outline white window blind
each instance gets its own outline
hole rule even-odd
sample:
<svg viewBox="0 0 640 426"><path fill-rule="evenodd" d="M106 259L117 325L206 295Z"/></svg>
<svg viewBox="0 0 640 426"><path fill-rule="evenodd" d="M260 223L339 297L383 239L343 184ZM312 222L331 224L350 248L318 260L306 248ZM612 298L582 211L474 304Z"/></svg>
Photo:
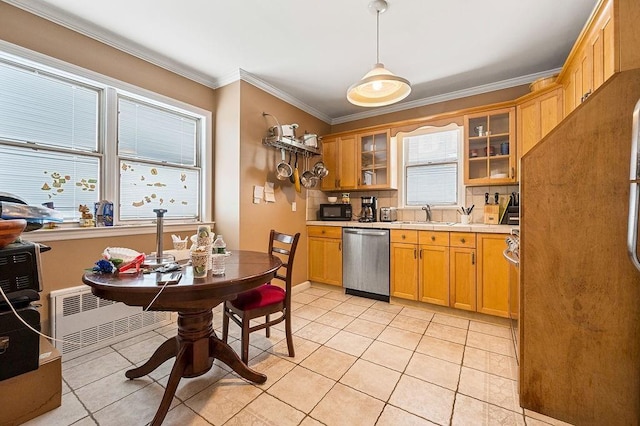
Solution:
<svg viewBox="0 0 640 426"><path fill-rule="evenodd" d="M65 220L75 220L79 215L78 208L81 203L91 206L100 199L100 159L98 148L100 90L31 69L6 63L0 61L0 191L10 193L22 198L29 204L37 205L47 202L53 202L56 209L62 212Z"/></svg>
<svg viewBox="0 0 640 426"><path fill-rule="evenodd" d="M176 112L120 96L118 101L119 107L118 130L118 153L120 160L120 220L146 219L155 217L154 208L167 208L166 218L195 219L199 217L199 193L200 169L197 165L197 151L199 139L197 118L185 116Z"/></svg>
<svg viewBox="0 0 640 426"><path fill-rule="evenodd" d="M436 130L425 133L403 138L404 153L405 191L405 204L409 206L426 205L455 205L458 201L458 170L460 130Z"/></svg>

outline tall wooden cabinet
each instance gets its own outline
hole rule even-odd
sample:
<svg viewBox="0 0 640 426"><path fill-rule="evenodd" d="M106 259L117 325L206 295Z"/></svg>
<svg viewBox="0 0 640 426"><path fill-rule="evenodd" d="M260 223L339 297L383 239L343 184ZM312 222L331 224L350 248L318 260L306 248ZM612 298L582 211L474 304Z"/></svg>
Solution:
<svg viewBox="0 0 640 426"><path fill-rule="evenodd" d="M549 88L539 91L526 96L516 107L517 137L517 155L518 159L527 153L533 147L563 119L563 90L561 86L555 84Z"/></svg>
<svg viewBox="0 0 640 426"><path fill-rule="evenodd" d="M308 275L310 281L340 286L342 285L342 228L329 226L308 226Z"/></svg>
<svg viewBox="0 0 640 426"><path fill-rule="evenodd" d="M515 120L515 108L511 107L483 112L464 116L465 129L464 158L464 184L469 185L482 185L509 184L517 182L516 167Z"/></svg>

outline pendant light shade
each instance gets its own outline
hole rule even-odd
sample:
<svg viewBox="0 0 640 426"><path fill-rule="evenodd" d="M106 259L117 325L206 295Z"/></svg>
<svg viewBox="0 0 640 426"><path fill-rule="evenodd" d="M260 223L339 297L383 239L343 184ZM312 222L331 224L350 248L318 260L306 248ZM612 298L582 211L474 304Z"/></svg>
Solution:
<svg viewBox="0 0 640 426"><path fill-rule="evenodd" d="M369 8L376 11L377 21L377 62L372 70L367 73L360 81L349 87L347 94L347 98L349 102L355 105L366 107L376 107L389 105L400 101L408 96L412 90L408 80L395 75L385 68L383 64L379 62L379 15L386 10L388 6L386 1L382 0L376 0L369 3Z"/></svg>

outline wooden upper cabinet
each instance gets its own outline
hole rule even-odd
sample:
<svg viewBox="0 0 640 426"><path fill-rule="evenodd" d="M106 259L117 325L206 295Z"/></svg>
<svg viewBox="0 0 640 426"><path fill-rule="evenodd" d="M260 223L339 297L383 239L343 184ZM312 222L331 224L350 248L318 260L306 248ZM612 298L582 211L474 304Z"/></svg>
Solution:
<svg viewBox="0 0 640 426"><path fill-rule="evenodd" d="M346 189L355 189L357 185L357 173L356 138L353 134L352 136L335 137L323 138L322 145L322 153L323 161L329 173L321 182L321 190L328 191Z"/></svg>
<svg viewBox="0 0 640 426"><path fill-rule="evenodd" d="M516 167L515 108L503 108L464 116L465 127L464 150L464 184L469 185L484 185L509 184L517 182Z"/></svg>
<svg viewBox="0 0 640 426"><path fill-rule="evenodd" d="M396 151L395 147L391 145L390 130L383 130L367 133L358 134L360 159L359 168L358 189L389 189L397 187L396 180L395 166Z"/></svg>
<svg viewBox="0 0 640 426"><path fill-rule="evenodd" d="M527 96L527 100L519 104L516 109L517 135L517 153L519 159L524 155L532 148L562 120L563 114L563 91L562 87L558 85L554 85L555 88L547 90L542 90L540 94Z"/></svg>
<svg viewBox="0 0 640 426"><path fill-rule="evenodd" d="M337 190L339 187L338 183L339 179L338 170L338 137L332 138L324 138L322 141L322 159L329 173L328 175L321 180L321 189L326 191Z"/></svg>
<svg viewBox="0 0 640 426"><path fill-rule="evenodd" d="M564 116L567 115L583 102L616 71L616 58L614 34L613 0L606 0L601 2L589 21L586 25L569 55L558 80L563 87L564 109Z"/></svg>

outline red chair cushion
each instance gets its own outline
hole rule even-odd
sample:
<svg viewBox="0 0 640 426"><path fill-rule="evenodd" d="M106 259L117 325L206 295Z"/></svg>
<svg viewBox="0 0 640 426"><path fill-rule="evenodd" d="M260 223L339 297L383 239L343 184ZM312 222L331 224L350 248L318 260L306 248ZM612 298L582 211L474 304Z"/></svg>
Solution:
<svg viewBox="0 0 640 426"><path fill-rule="evenodd" d="M282 302L285 298L285 290L275 285L265 284L255 289L239 294L237 298L231 302L233 306L241 310L250 310Z"/></svg>

